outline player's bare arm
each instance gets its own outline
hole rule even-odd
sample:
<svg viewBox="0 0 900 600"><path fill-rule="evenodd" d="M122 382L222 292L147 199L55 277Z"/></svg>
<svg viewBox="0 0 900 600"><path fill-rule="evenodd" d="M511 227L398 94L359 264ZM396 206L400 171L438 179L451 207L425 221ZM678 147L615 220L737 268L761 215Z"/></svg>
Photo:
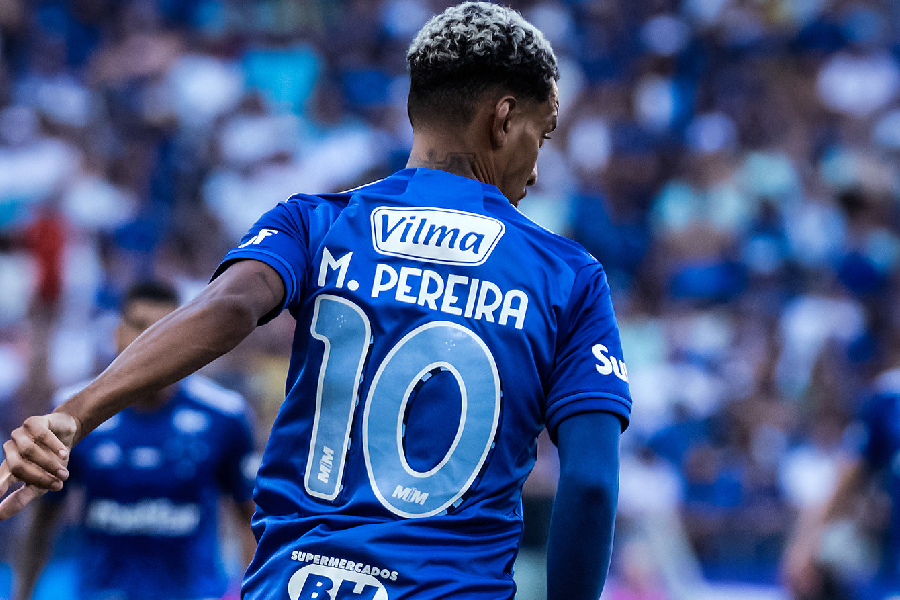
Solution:
<svg viewBox="0 0 900 600"><path fill-rule="evenodd" d="M5 519L17 513L29 502L46 491L60 488L67 477L68 450L102 422L141 398L154 393L192 373L231 350L254 330L260 319L282 303L286 291L280 277L272 268L258 261L246 260L233 264L192 301L160 320L141 335L123 352L86 388L61 405L50 415L29 418L3 446L6 458L0 465L0 494L5 494L13 482L20 481L26 484L0 502L0 519Z"/></svg>

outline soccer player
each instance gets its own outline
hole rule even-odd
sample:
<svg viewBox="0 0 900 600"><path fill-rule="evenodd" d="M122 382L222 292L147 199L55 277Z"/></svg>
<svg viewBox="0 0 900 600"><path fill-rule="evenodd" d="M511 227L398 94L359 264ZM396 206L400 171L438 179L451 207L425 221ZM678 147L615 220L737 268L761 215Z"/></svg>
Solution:
<svg viewBox="0 0 900 600"><path fill-rule="evenodd" d="M875 380L871 395L858 418L848 431L848 441L856 445L849 459L842 464L838 480L828 499L820 506L805 510L800 516L795 533L784 554L783 569L786 584L798 600L825 597L828 588L838 585L855 589L860 598L871 600L895 599L900 597L900 471L897 466L900 453L900 370L895 369L884 372ZM826 529L839 518L846 517L873 480L878 481L891 498L890 520L879 543L881 551L879 568L872 581L852 581L838 582L840 576L833 566L820 563L820 551Z"/></svg>
<svg viewBox="0 0 900 600"><path fill-rule="evenodd" d="M255 471L252 435L245 414L245 402L239 395L195 374L182 382L145 397L102 424L73 449L69 462L69 485L34 502L31 521L18 553L13 600L29 600L51 550L53 533L71 483L83 488L79 525L83 533L78 555L78 599L118 598L122 600L197 599L223 596L229 583L219 557L219 500L227 495L246 562L251 559L256 545L249 524L255 507L251 498ZM172 288L154 281L133 285L125 297L114 338L120 353L148 327L178 307L178 296ZM60 393L60 403L82 387Z"/></svg>
<svg viewBox="0 0 900 600"><path fill-rule="evenodd" d="M257 551L243 582L243 598L418 600L457 598L495 600L515 596L512 569L522 531L520 490L534 463L537 435L546 427L560 452L561 470L548 544L548 598L597 600L609 566L617 492L619 436L629 419L631 402L619 336L604 270L583 248L534 224L515 209L535 179L538 150L557 125L557 60L543 35L516 12L490 3L463 3L432 18L415 37L407 54L411 80L408 109L414 136L408 167L385 179L343 193L293 196L264 215L217 269L209 286L193 301L152 326L91 385L49 415L31 418L11 436L0 477L28 483L0 503L0 518L12 514L35 495L63 485L67 449L136 396L171 383L233 348L259 324L288 309L297 322L285 399L266 446L255 489Z"/></svg>

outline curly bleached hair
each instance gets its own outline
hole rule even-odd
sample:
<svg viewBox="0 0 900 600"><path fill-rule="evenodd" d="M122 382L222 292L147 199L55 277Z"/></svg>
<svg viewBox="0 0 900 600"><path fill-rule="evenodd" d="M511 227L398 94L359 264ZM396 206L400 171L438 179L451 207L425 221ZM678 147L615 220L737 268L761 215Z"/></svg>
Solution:
<svg viewBox="0 0 900 600"><path fill-rule="evenodd" d="M437 120L459 124L468 123L474 115L476 103L487 90L498 90L525 99L545 101L550 97L552 82L559 79L557 60L551 46L541 32L514 10L486 2L465 2L447 9L428 21L413 39L407 54L411 81L408 104L409 118L414 127L419 123Z"/></svg>

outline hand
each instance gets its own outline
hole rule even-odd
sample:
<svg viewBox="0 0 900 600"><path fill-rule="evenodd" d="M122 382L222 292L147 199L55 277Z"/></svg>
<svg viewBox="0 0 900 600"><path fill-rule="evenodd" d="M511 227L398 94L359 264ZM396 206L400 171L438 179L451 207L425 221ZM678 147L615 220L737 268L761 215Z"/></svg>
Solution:
<svg viewBox="0 0 900 600"><path fill-rule="evenodd" d="M9 486L21 480L25 485L10 494L0 502L0 520L4 520L18 513L30 502L50 490L59 490L69 475L67 468L69 452L74 443L78 429L78 423L74 417L60 412L42 416L29 417L22 426L12 432L11 439L3 445L5 459L0 465L0 499L8 492Z"/></svg>

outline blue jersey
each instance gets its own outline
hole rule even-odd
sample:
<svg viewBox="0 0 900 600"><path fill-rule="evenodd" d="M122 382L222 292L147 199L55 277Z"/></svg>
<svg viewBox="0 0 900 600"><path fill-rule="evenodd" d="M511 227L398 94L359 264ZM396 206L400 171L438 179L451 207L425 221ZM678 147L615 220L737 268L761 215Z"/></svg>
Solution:
<svg viewBox="0 0 900 600"><path fill-rule="evenodd" d="M79 557L79 597L84 600L115 598L119 600L199 599L223 596L228 583L220 560L217 516L219 500L224 493L240 503L251 498L255 466L252 438L242 397L196 374L179 383L172 396L158 411L144 413L131 408L123 410L89 434L73 449L69 464L70 484L84 489ZM51 501L61 499L62 492L46 495Z"/></svg>
<svg viewBox="0 0 900 600"><path fill-rule="evenodd" d="M255 259L278 271L287 289L283 306L297 319L285 401L274 424L257 478L255 529L260 545L244 583L244 598L423 600L440 598L495 599L514 596L512 568L522 530L520 490L535 461L537 436L546 425L552 437L562 419L587 411L610 411L627 425L631 403L625 365L605 274L598 262L575 243L539 227L517 211L496 187L440 171L407 168L388 178L346 193L293 197L265 214L224 260L217 273L236 260Z"/></svg>
<svg viewBox="0 0 900 600"><path fill-rule="evenodd" d="M896 589L900 589L900 470L898 466L900 458L900 369L882 374L876 381L871 398L867 402L856 424L861 434L859 438L861 456L871 468L881 475L886 490L892 499L892 510L890 526L886 529L882 555L881 576L893 583Z"/></svg>

